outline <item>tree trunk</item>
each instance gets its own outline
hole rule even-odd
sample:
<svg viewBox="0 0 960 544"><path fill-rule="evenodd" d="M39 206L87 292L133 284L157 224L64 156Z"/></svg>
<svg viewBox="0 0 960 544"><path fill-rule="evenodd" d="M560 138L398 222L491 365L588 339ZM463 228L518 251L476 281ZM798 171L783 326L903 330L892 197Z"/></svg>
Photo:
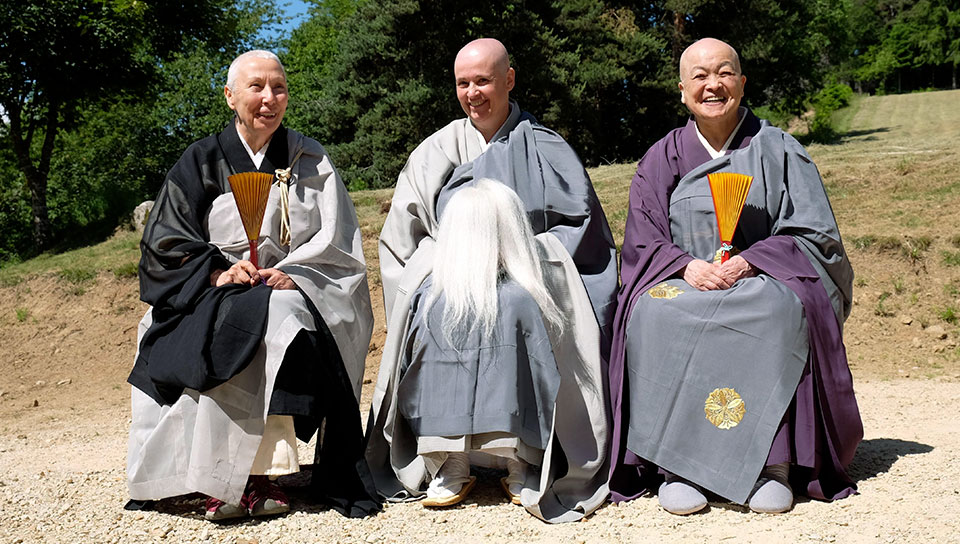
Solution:
<svg viewBox="0 0 960 544"><path fill-rule="evenodd" d="M954 62L954 64L952 64L952 75L951 88L954 90L958 89L957 88L957 66Z"/></svg>
<svg viewBox="0 0 960 544"><path fill-rule="evenodd" d="M685 23L685 14L677 11L673 12L673 22L674 32L672 52L674 64L678 66L680 57L684 49Z"/></svg>
<svg viewBox="0 0 960 544"><path fill-rule="evenodd" d="M43 250L48 248L51 241L51 225L49 219L47 200L47 183L50 163L59 126L59 103L50 103L47 108L44 130L44 136L39 162L35 165L31 157L32 129L25 138L22 121L22 110L19 105L9 108L10 134L19 168L24 174L31 197L31 208L33 217L34 243L36 250Z"/></svg>

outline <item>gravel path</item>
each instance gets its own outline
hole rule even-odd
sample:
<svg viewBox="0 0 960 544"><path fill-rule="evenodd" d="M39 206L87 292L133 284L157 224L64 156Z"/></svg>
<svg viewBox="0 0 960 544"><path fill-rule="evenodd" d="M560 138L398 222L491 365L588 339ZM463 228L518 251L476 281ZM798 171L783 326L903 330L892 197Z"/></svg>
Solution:
<svg viewBox="0 0 960 544"><path fill-rule="evenodd" d="M62 413L29 406L4 419L0 444L0 543L56 542L209 542L245 544L280 542L417 542L458 543L479 541L554 542L689 541L735 542L960 542L960 425L957 420L960 382L930 380L858 381L857 392L867 432L851 468L861 494L835 503L801 501L789 514L766 517L729 504L712 503L704 513L682 518L661 511L654 498L642 498L622 506L606 505L585 522L556 526L545 525L519 508L505 503L493 473L483 473L475 491L463 505L444 511L428 511L417 503L389 505L378 517L355 521L309 506L302 492L303 477L286 478L296 511L282 518L217 525L201 519L202 498L161 502L160 511L128 512L121 509L126 497L123 467L129 411L119 390L104 406ZM26 402L0 396L7 414L11 402Z"/></svg>

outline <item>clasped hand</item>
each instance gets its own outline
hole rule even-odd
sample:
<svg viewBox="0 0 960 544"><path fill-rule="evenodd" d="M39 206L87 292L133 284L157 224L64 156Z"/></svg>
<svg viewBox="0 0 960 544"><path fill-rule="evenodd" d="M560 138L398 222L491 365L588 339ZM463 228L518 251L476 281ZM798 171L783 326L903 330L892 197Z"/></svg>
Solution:
<svg viewBox="0 0 960 544"><path fill-rule="evenodd" d="M693 260L681 271L683 279L692 286L702 291L726 289L730 288L737 280L748 277L757 276L757 269L740 256L735 256L722 264L712 263L702 260Z"/></svg>
<svg viewBox="0 0 960 544"><path fill-rule="evenodd" d="M257 269L250 261L240 260L227 270L217 270L212 273L210 279L211 285L218 287L229 284L236 284L254 286L258 284L262 279L266 285L278 290L288 290L295 289L296 285L290 277L282 271L275 268Z"/></svg>

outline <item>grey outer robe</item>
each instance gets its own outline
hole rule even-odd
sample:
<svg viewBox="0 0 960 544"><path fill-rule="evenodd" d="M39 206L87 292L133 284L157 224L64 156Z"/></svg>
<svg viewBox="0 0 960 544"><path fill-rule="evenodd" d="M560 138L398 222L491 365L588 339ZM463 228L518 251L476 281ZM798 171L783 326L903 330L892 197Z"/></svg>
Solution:
<svg viewBox="0 0 960 544"><path fill-rule="evenodd" d="M306 295L319 311L336 342L355 395L359 399L365 359L374 326L359 226L351 199L321 144L292 130L287 130L287 146L291 161L303 150L299 160L293 164L290 191L290 246L279 243L280 214L278 186L272 185L258 246L261 268L278 267L293 279L300 291L274 291L270 304L264 341L251 363L242 372L225 383L203 393L187 389L172 406L161 406L137 388L132 388L132 418L127 461L128 488L132 500L153 500L197 491L234 504L239 503L261 438L274 382L287 346L301 329L316 330L316 325L300 293ZM232 193L226 192L214 199L205 222L210 241L232 262L249 258L246 237ZM224 180L231 170L224 160L204 167L203 176ZM140 337L152 322L150 309L140 323Z"/></svg>
<svg viewBox="0 0 960 544"><path fill-rule="evenodd" d="M658 284L674 287L673 297L651 298L651 288L636 300L627 329L625 374L630 387L627 447L637 455L735 502L745 503L767 459L776 432L793 398L806 364L809 347L804 308L791 290L766 273L740 280L728 290L701 292L677 277ZM796 142L769 125L764 125L746 148L699 165L680 180L670 197L669 220L673 242L692 257L711 261L720 243L707 174L720 171L755 175L732 244L743 250L773 234L791 233L817 271L840 324L849 312L852 270L840 242L839 231L816 168ZM714 427L705 417L703 404L714 388L731 387L741 395L746 409L742 422L728 429ZM787 157L782 163L765 157Z"/></svg>
<svg viewBox="0 0 960 544"><path fill-rule="evenodd" d="M599 507L608 494L606 479L609 416L607 412L602 330L607 330L613 312L616 287L615 247L597 201L589 218L602 237L589 250L605 252L606 260L579 268L564 243L577 236L561 227L536 236L544 256L544 270L555 299L569 320L566 335L551 340L561 378L553 422L540 474L530 471L520 500L533 515L550 522L576 521ZM423 461L416 455L417 443L404 424L399 426L396 398L400 364L411 319L411 298L432 270L434 238L440 217L436 204L445 185L483 176L487 171L472 172L469 164L483 154L476 129L465 119L454 121L427 139L413 152L399 178L392 205L380 237L380 257L388 331L367 429L367 459L380 493L395 500L421 495L430 478ZM559 136L535 124L530 116L522 113L514 102L509 116L490 144L503 147L505 138L520 138L529 143L541 136L551 172L587 202L597 199L576 155ZM534 170L540 139L527 151L534 156L508 158L499 174L522 180L528 167ZM566 457L566 474L558 474L553 458L560 453ZM540 210L542 228L549 223L549 210ZM595 288L589 293L584 281ZM511 187L511 179L499 179Z"/></svg>

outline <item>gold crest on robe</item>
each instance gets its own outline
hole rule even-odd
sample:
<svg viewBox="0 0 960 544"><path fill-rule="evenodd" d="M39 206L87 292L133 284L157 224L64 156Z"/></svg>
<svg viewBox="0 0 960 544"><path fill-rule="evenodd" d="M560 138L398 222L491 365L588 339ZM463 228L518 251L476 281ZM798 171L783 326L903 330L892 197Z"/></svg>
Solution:
<svg viewBox="0 0 960 544"><path fill-rule="evenodd" d="M732 388L715 388L708 396L706 400L704 409L706 418L710 423L723 430L729 429L738 425L745 415L745 403L739 394Z"/></svg>
<svg viewBox="0 0 960 544"><path fill-rule="evenodd" d="M671 299L675 298L684 292L684 291L675 286L670 285L665 282L663 282L648 290L648 293L651 298L662 299Z"/></svg>

